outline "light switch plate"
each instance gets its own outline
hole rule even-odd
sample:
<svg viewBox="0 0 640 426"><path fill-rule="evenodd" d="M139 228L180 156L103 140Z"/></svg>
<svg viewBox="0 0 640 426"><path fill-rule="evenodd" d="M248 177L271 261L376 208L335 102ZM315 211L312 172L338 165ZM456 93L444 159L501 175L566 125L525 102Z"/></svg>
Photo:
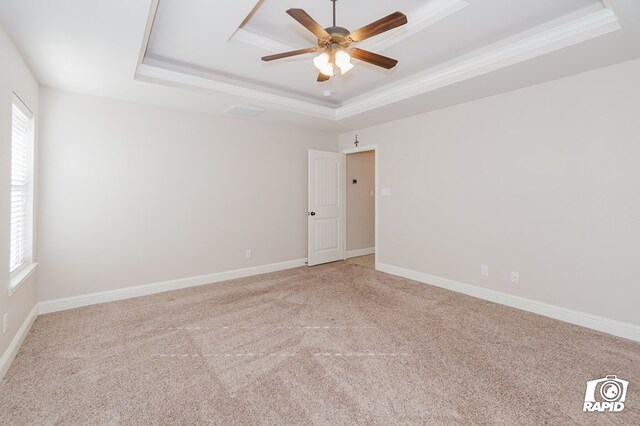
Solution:
<svg viewBox="0 0 640 426"><path fill-rule="evenodd" d="M391 194L391 189L389 188L382 188L381 191L381 195L384 196L390 196Z"/></svg>

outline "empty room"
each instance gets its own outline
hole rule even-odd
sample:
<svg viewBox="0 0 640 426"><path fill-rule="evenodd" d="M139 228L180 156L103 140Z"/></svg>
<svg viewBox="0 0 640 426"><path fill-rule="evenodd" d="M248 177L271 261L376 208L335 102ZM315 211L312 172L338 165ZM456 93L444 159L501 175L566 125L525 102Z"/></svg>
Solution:
<svg viewBox="0 0 640 426"><path fill-rule="evenodd" d="M108 0L0 0L0 363L0 425L299 425L368 424L489 425L640 424L640 1L636 0Z"/></svg>

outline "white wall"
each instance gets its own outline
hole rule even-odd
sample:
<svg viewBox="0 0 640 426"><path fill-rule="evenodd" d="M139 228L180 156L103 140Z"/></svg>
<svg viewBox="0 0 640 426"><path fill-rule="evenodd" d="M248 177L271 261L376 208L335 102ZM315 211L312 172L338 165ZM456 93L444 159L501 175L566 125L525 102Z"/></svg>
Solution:
<svg viewBox="0 0 640 426"><path fill-rule="evenodd" d="M25 282L9 297L7 291L10 280L9 267L10 225L10 186L11 152L12 104L13 91L23 100L34 113L34 118L38 123L38 84L34 77L4 29L0 25L0 183L0 255L0 324L4 314L9 312L9 326L6 334L1 333L2 329L0 325L0 354L4 353L19 329L36 303L36 281L37 271L33 272ZM38 136L36 131L36 146Z"/></svg>
<svg viewBox="0 0 640 426"><path fill-rule="evenodd" d="M371 248L375 246L375 198L370 192L375 190L375 150L346 155L347 193L347 251ZM358 183L353 184L354 178Z"/></svg>
<svg viewBox="0 0 640 426"><path fill-rule="evenodd" d="M47 300L297 259L306 258L307 206L307 149L337 151L337 136L308 131L262 125L250 121L216 117L192 112L144 105L46 89L41 92L40 246L39 300ZM245 259L246 248L253 248L253 258Z"/></svg>
<svg viewBox="0 0 640 426"><path fill-rule="evenodd" d="M524 297L613 319L640 325L640 93L640 59L630 62L414 117L357 131L362 146L378 143L379 186L392 190L391 196L379 199L379 233L378 262ZM341 148L349 148L355 132L340 136ZM512 270L520 272L520 284L512 284L509 277ZM490 277L480 275L480 264L490 265Z"/></svg>

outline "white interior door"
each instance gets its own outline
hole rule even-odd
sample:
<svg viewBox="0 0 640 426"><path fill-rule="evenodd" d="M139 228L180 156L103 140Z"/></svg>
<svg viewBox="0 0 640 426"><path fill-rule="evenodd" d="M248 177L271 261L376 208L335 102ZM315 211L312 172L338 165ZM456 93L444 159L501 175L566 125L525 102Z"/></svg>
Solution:
<svg viewBox="0 0 640 426"><path fill-rule="evenodd" d="M345 154L319 151L309 150L308 179L309 188L308 209L308 266L346 259L346 167Z"/></svg>

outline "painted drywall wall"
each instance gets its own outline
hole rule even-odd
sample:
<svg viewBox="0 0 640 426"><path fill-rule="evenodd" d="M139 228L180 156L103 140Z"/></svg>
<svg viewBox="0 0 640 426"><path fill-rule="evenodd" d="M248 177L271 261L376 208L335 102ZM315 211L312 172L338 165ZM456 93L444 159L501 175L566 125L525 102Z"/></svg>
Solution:
<svg viewBox="0 0 640 426"><path fill-rule="evenodd" d="M379 197L378 262L503 292L620 321L640 324L640 261L640 59L410 118L357 131L362 146L377 144L379 187L390 189L391 195ZM341 149L350 147L354 132L340 136ZM511 271L520 272L520 282L514 285L510 278ZM480 266L489 264L489 277L480 276Z"/></svg>
<svg viewBox="0 0 640 426"><path fill-rule="evenodd" d="M375 247L375 151L369 151L346 155L347 193L347 251L366 249ZM353 180L358 180L354 185Z"/></svg>
<svg viewBox="0 0 640 426"><path fill-rule="evenodd" d="M47 300L304 258L307 250L307 149L337 151L337 135L258 124L253 122L45 89L41 91L40 234L39 300ZM245 249L252 249L252 258L245 258Z"/></svg>
<svg viewBox="0 0 640 426"><path fill-rule="evenodd" d="M0 183L0 214L0 324L5 313L9 314L9 320L7 332L3 334L0 325L0 354L4 353L28 315L36 304L36 292L37 270L33 272L10 297L7 290L10 282L9 266L10 222L11 133L12 123L12 103L14 91L34 113L34 119L37 123L39 119L38 110L38 83L4 29L0 25ZM36 129L35 140L37 149L38 134Z"/></svg>

